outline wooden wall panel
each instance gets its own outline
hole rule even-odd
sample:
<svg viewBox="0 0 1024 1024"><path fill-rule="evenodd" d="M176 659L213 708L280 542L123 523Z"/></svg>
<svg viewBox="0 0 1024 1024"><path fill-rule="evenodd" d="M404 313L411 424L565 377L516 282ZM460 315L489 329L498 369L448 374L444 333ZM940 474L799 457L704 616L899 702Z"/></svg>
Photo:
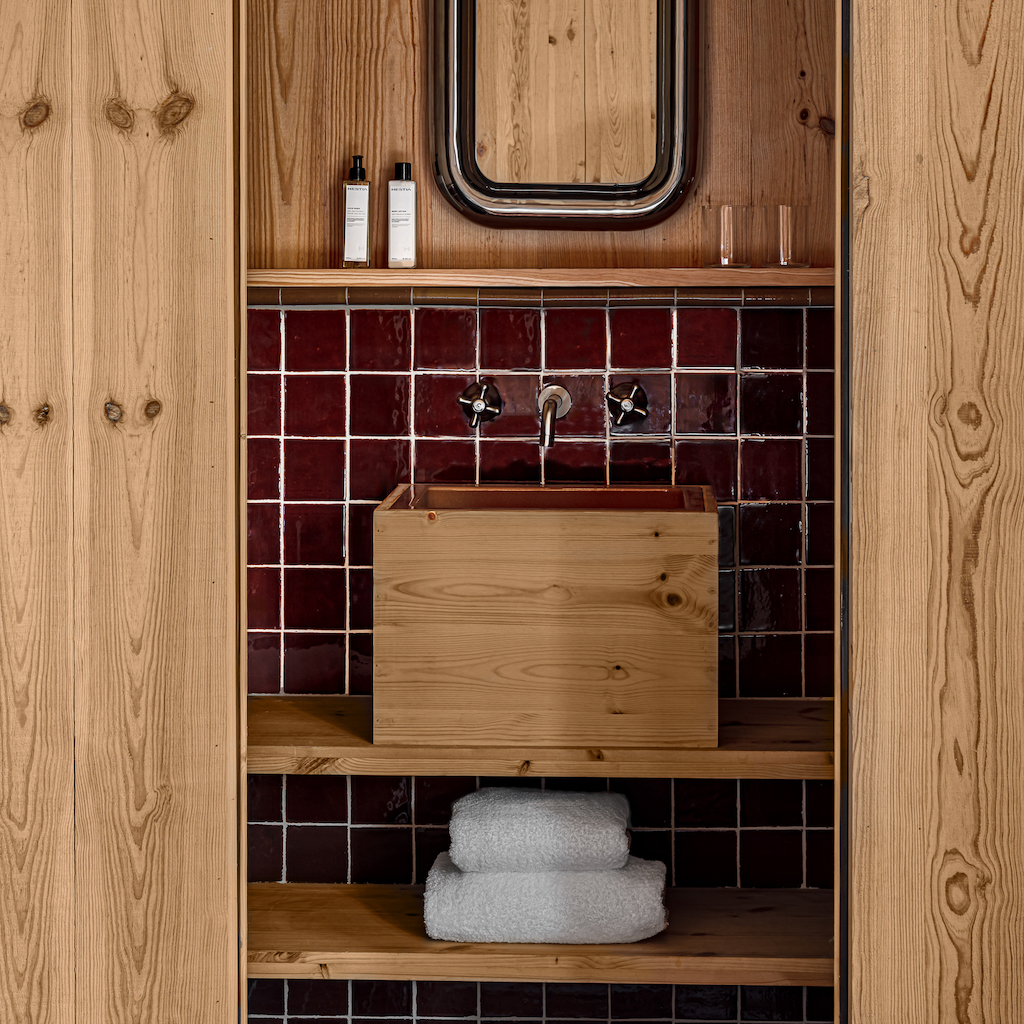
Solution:
<svg viewBox="0 0 1024 1024"><path fill-rule="evenodd" d="M422 267L694 267L698 262L702 202L749 202L784 191L773 183L795 163L786 156L794 138L804 139L800 167L815 207L812 255L815 265L832 265L834 144L825 130L834 116L834 0L792 0L790 4L726 0L705 4L703 166L690 197L673 217L649 229L625 231L533 231L480 227L460 215L444 200L433 182L427 94L427 0L377 0L373 3L329 3L325 0L305 0L291 16L293 0L250 0L249 45L250 267L339 267L340 187L352 152L364 153L375 188L374 265L387 265L382 183L391 176L395 160L410 159L420 187L420 254ZM785 37L786 45L757 79L750 70L754 49ZM751 121L756 97L759 120L756 132Z"/></svg>
<svg viewBox="0 0 1024 1024"><path fill-rule="evenodd" d="M0 468L0 930L0 1020L14 1024L70 1024L74 1014L73 825L73 608L69 581L74 575L72 550L71 221L71 14L68 0L41 5L30 0L6 0L0 7Z"/></svg>
<svg viewBox="0 0 1024 1024"><path fill-rule="evenodd" d="M74 278L75 387L76 851L77 1021L238 1021L239 921L237 863L237 398L238 287L234 75L235 14L231 0L108 0L73 6L75 135Z"/></svg>
<svg viewBox="0 0 1024 1024"><path fill-rule="evenodd" d="M850 572L850 975L852 1024L999 1024L1020 1019L1024 996L1024 647L1020 640L1024 606L1024 350L1020 337L1024 305L1024 214L1019 198L1024 192L1024 7L1012 0L984 3L853 0L852 9L852 216L851 220L852 510Z"/></svg>

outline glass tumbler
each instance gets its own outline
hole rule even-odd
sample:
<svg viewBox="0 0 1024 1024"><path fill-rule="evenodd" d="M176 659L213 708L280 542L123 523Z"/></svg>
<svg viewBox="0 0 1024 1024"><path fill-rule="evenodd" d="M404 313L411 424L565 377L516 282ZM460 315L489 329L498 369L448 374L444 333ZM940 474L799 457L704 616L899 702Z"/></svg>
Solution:
<svg viewBox="0 0 1024 1024"><path fill-rule="evenodd" d="M702 234L703 266L708 267L749 267L751 263L752 206L719 205L702 207Z"/></svg>
<svg viewBox="0 0 1024 1024"><path fill-rule="evenodd" d="M762 236L765 240L766 246L763 262L764 267L781 268L809 267L807 227L808 223L808 210L807 206L781 205L771 205L763 208L763 227Z"/></svg>

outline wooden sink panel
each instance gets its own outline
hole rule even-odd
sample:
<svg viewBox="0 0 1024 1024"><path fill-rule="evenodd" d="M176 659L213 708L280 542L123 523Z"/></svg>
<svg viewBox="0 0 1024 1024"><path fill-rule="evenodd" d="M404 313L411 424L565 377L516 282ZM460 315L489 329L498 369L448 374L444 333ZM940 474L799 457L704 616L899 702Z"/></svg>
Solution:
<svg viewBox="0 0 1024 1024"><path fill-rule="evenodd" d="M401 508L389 499L374 515L374 742L401 745L689 747L714 747L717 743L717 514L705 511L568 508Z"/></svg>

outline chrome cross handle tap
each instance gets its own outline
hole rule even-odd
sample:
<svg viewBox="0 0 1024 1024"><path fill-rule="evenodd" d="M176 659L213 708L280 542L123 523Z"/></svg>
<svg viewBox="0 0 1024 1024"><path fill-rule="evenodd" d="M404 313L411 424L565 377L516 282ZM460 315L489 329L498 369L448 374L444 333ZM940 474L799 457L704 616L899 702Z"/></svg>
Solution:
<svg viewBox="0 0 1024 1024"><path fill-rule="evenodd" d="M648 400L645 392L640 386L632 382L628 382L615 386L607 395L607 404L615 426L640 420L648 416Z"/></svg>
<svg viewBox="0 0 1024 1024"><path fill-rule="evenodd" d="M501 396L494 384L479 382L472 384L459 396L458 400L473 429L481 423L494 419L501 414L503 404Z"/></svg>

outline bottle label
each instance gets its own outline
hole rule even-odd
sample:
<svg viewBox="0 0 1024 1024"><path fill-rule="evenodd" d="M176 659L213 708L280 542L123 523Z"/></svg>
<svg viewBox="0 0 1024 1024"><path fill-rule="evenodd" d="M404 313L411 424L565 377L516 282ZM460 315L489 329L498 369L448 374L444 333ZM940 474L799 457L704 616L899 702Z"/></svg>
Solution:
<svg viewBox="0 0 1024 1024"><path fill-rule="evenodd" d="M414 264L416 259L416 186L414 182L392 181L389 185L389 245L388 252L389 264L400 262L407 264Z"/></svg>
<svg viewBox="0 0 1024 1024"><path fill-rule="evenodd" d="M369 218L369 203L370 191L368 183L348 183L345 188L345 220L344 261L358 263L368 262Z"/></svg>

